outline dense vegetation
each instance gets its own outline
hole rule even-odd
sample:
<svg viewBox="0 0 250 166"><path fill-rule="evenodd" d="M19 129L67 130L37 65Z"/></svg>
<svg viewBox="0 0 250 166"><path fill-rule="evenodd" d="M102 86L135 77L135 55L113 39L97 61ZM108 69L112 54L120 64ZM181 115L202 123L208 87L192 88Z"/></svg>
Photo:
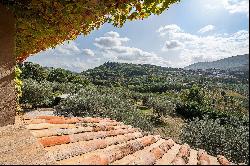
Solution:
<svg viewBox="0 0 250 166"><path fill-rule="evenodd" d="M236 120L231 122L231 123L226 125L222 125L220 119L213 120L207 117L202 118L204 119L196 119L189 122L185 127L182 136L187 143L192 145L198 148L203 148L207 151L212 154L222 154L226 156L234 161L246 163L248 162L249 150L249 126L241 123L241 121Z"/></svg>
<svg viewBox="0 0 250 166"><path fill-rule="evenodd" d="M140 65L120 63L108 62L96 68L85 71L81 73L74 73L63 69L45 68L33 63L27 62L19 66L22 71L21 77L23 80L23 94L20 100L22 104L31 105L34 107L54 107L57 114L61 114L67 116L90 116L109 117L140 128L146 131L160 134L164 137L172 137L178 142L186 142L196 148L204 148L212 155L223 154L231 160L235 162L243 162L248 163L249 147L249 115L248 111L249 107L248 78L245 72L248 71L236 72L213 69L201 71L159 67L151 65ZM71 95L56 106L54 102L55 97L65 93Z"/></svg>
<svg viewBox="0 0 250 166"><path fill-rule="evenodd" d="M22 61L32 54L34 54L50 47L54 47L58 44L60 44L65 41L74 39L81 34L87 35L93 30L98 28L107 22L111 23L115 26L120 27L128 20L144 19L153 14L160 14L172 4L178 2L178 0L159 0L155 1L149 0L75 0L41 0L37 1L31 0L2 0L0 3L7 7L13 12L16 19L16 58L18 62Z"/></svg>

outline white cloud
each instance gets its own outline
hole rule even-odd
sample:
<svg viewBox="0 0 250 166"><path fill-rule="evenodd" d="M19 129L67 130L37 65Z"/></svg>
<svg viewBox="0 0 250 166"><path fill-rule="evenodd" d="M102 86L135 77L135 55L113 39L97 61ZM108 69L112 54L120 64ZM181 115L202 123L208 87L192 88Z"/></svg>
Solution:
<svg viewBox="0 0 250 166"><path fill-rule="evenodd" d="M128 38L124 37L120 37L119 33L111 31L111 32L106 33L102 36L95 39L93 44L98 48L94 51L90 49L82 49L73 41L68 43L66 42L62 45L57 46L55 49L49 49L43 52L38 53L35 57L31 57L27 60L33 62L38 63L44 66L59 67L78 72L91 68L96 67L108 61L112 61L128 63L145 64L152 64L164 66L168 66L171 64L163 58L152 52L148 52L138 48L134 47L130 47L125 45L129 40Z"/></svg>
<svg viewBox="0 0 250 166"><path fill-rule="evenodd" d="M165 43L163 48L162 49L163 51L172 50L177 50L183 48L184 45L180 42L177 40L172 40L168 41L168 39Z"/></svg>
<svg viewBox="0 0 250 166"><path fill-rule="evenodd" d="M248 30L242 30L229 34L217 34L207 35L206 32L203 36L186 32L177 25L172 24L170 25L163 26L157 30L162 39L164 39L164 45L160 51L156 54L155 52L149 52L139 48L128 46L129 38L120 36L120 34L113 31L106 33L102 36L95 38L93 43L96 47L96 49L82 49L73 41L56 47L55 49L49 49L46 51L38 53L35 58L31 57L27 60L46 66L59 67L68 69L74 71L80 72L84 70L98 66L108 61L112 61L128 63L145 64L151 64L163 66L179 67L183 67L195 62L204 61L212 61L231 56L249 53L249 34Z"/></svg>
<svg viewBox="0 0 250 166"><path fill-rule="evenodd" d="M94 66L98 66L101 63L99 58L95 56L95 54L92 50L88 49L80 49L76 42L72 41L69 42L65 42L61 45L58 46L54 49L49 49L45 51L41 52L37 54L33 57L29 57L27 61L31 61L35 63L38 63L44 66L57 67L63 68L74 71L79 72L85 70Z"/></svg>
<svg viewBox="0 0 250 166"><path fill-rule="evenodd" d="M249 15L249 0L223 0L223 2L225 9L226 9L231 13L245 13Z"/></svg>
<svg viewBox="0 0 250 166"><path fill-rule="evenodd" d="M127 38L122 38L118 37L121 36L116 32L110 31L112 32L105 33L103 37L96 38L94 43L95 45L96 46L100 48L110 48L118 46L120 46L124 43L130 40Z"/></svg>
<svg viewBox="0 0 250 166"><path fill-rule="evenodd" d="M171 25L162 26L156 31L161 34L160 35L160 36L164 36L169 32L173 32L171 33L177 32L181 32L181 31L180 27L174 24L169 24Z"/></svg>
<svg viewBox="0 0 250 166"><path fill-rule="evenodd" d="M95 53L90 49L84 49L81 51L85 54L83 55L91 56L95 56Z"/></svg>
<svg viewBox="0 0 250 166"><path fill-rule="evenodd" d="M229 13L233 14L237 13L241 13L246 14L249 18L249 0L206 0L208 1L204 2L206 9L211 10L217 9L221 8L228 11Z"/></svg>
<svg viewBox="0 0 250 166"><path fill-rule="evenodd" d="M208 25L204 27L199 30L198 33L202 33L200 34L212 31L215 29L215 26L211 25Z"/></svg>
<svg viewBox="0 0 250 166"><path fill-rule="evenodd" d="M166 40L166 44L169 41L178 41L180 46L182 43L182 49L177 50L173 52L169 49L164 49L165 45L162 50L168 53L175 54L174 59L170 60L172 64L176 64L176 67L183 67L192 63L200 61L210 61L217 60L223 58L242 54L249 53L249 32L246 30L241 30L237 32L230 34L216 34L212 35L200 36L186 32L176 25L170 25L170 27L175 27L175 31L170 28L164 28L164 33L163 38L164 36ZM162 31L158 30L159 33L163 33Z"/></svg>
<svg viewBox="0 0 250 166"><path fill-rule="evenodd" d="M120 37L119 33L112 31L105 33L104 36L109 37L115 38L119 38Z"/></svg>
<svg viewBox="0 0 250 166"><path fill-rule="evenodd" d="M76 43L73 41L69 42L65 42L61 45L60 45L54 49L57 51L57 52L65 55L71 55L72 52L77 53L77 54L80 53L80 49L78 48Z"/></svg>
<svg viewBox="0 0 250 166"><path fill-rule="evenodd" d="M144 64L146 63L151 64L156 64L166 66L170 65L169 64L169 62L165 60L154 53L147 52L142 50L138 48L125 46L126 42L130 40L126 37L120 37L120 35L116 32L111 31L105 34L101 37L95 39L94 41L94 45L98 47L100 49L100 53L105 61L114 61L118 62Z"/></svg>

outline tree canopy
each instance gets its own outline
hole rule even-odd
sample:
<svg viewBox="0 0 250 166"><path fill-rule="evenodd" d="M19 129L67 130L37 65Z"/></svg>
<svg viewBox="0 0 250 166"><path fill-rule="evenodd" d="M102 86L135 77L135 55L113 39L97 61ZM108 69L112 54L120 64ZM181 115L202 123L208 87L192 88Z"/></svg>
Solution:
<svg viewBox="0 0 250 166"><path fill-rule="evenodd" d="M133 20L146 18L152 14L160 14L172 4L181 1L179 0L52 0L14 0L8 0L4 1L0 1L5 6L13 11L16 18L16 57L17 61L24 61L29 55L37 53L48 48L53 48L58 44L60 44L67 40L73 40L80 34L88 35L93 30L100 27L102 25L107 22L112 24L117 27L121 27L127 20Z"/></svg>

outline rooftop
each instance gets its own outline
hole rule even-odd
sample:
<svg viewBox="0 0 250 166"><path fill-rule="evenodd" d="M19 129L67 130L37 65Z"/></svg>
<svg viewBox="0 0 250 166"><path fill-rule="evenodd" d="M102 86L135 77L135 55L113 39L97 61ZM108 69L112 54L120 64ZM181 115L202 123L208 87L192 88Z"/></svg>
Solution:
<svg viewBox="0 0 250 166"><path fill-rule="evenodd" d="M150 135L146 134L139 129L107 118L96 118L88 117L82 118L78 117L42 116L23 116L16 120L16 125L7 126L0 129L0 164L48 164L67 165L71 164L100 165L126 165L130 164L141 165L195 165L199 164L204 165L227 165L232 164L224 157L220 155L216 157L208 155L203 149L197 150L191 149L189 145L176 143L171 139L166 140L157 135ZM11 134L13 131L15 135Z"/></svg>

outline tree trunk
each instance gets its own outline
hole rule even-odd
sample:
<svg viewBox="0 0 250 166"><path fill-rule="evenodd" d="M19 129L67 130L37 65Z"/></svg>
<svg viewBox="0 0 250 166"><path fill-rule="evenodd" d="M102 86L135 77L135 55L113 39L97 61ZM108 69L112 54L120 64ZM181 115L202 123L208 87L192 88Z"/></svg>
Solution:
<svg viewBox="0 0 250 166"><path fill-rule="evenodd" d="M14 83L15 69L14 71L15 63L15 21L13 13L8 10L2 5L0 3L0 126L4 126L10 124L14 124L15 120L16 106L15 81Z"/></svg>

